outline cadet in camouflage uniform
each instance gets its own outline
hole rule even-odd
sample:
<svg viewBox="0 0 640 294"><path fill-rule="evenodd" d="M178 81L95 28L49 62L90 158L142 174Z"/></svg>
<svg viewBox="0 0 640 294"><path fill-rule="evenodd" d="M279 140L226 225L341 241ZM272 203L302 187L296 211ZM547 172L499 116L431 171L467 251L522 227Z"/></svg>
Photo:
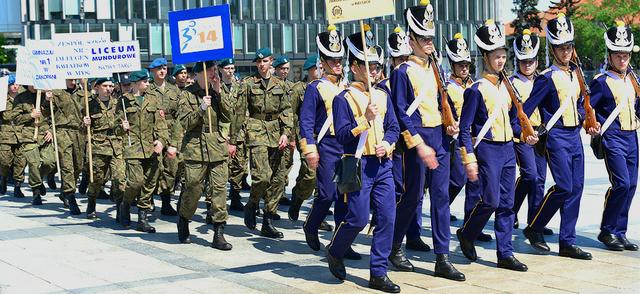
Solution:
<svg viewBox="0 0 640 294"><path fill-rule="evenodd" d="M154 234L155 228L149 225L147 217L151 210L151 200L152 194L155 189L160 170L159 169L160 157L163 153L164 146L168 140L168 132L166 122L162 116L158 97L152 92L147 92L149 85L149 75L146 69L131 73L129 78L134 85L132 93L128 93L123 97L125 106L126 118L122 123L123 128L131 138L132 146L126 145L124 149L124 158L126 162L126 186L123 200L120 206L121 217L120 224L127 229L130 224L130 204L137 199L138 217L137 230Z"/></svg>
<svg viewBox="0 0 640 294"><path fill-rule="evenodd" d="M246 133L246 143L249 150L252 181L250 198L244 209L244 217L245 225L251 229L255 229L256 223L256 211L259 205L260 198L264 198L265 202L263 221L261 232L263 236L274 238L282 238L283 234L272 225L272 220L277 211L278 201L281 196L279 188L284 185L283 180L285 176L286 170L283 150L289 146L289 137L292 129L291 106L289 100L285 98L287 87L283 81L271 75L270 68L273 61L270 48L262 48L257 51L254 60L259 73L243 80L239 101L243 105L237 113L242 113L248 110L249 114L245 121Z"/></svg>
<svg viewBox="0 0 640 294"><path fill-rule="evenodd" d="M119 220L120 210L119 205L122 201L125 185L125 177L122 140L124 133L122 126L120 124L122 113L117 111L121 105L121 101L112 96L112 92L114 88L112 79L108 78L101 78L96 81L96 87L97 94L92 96L89 101L89 113L90 117L84 117L84 125L91 128L92 140L93 178L93 183L90 183L88 189L88 203L86 212L88 220L97 218L96 211L96 199L103 190L104 185L107 180L107 172L110 171L111 177L111 197L116 203L116 220Z"/></svg>
<svg viewBox="0 0 640 294"><path fill-rule="evenodd" d="M27 162L20 152L20 145L18 139L21 134L20 129L12 124L14 123L8 119L9 115L13 108L13 103L14 99L18 94L21 87L15 83L15 75L10 74L8 84L8 93L5 111L0 113L0 176L2 177L0 185L2 190L1 194L6 194L7 181L10 171L13 171L14 185L14 189L13 196L17 198L25 198L20 187L24 180L24 170Z"/></svg>
<svg viewBox="0 0 640 294"><path fill-rule="evenodd" d="M221 250L231 250L232 246L224 239L224 229L228 216L226 204L226 183L228 179L228 172L227 155L229 151L227 143L230 127L231 108L220 98L220 80L214 62L208 61L205 63L199 62L193 67L196 74L196 83L187 87L179 107L179 119L185 130L185 135L182 141L181 155L185 162L185 190L180 199L180 218L177 225L179 240L183 243L190 243L188 223L196 211L199 199L203 193L205 180L209 181L206 193L210 195L211 207L207 217L211 219L214 225L214 236L211 247ZM204 87L205 83L209 83L209 93L214 96L207 96ZM175 155L176 148L170 151ZM203 70L206 70L207 82Z"/></svg>
<svg viewBox="0 0 640 294"><path fill-rule="evenodd" d="M172 72L172 76L174 79L174 85L180 89L181 90L185 90L186 86L187 86L187 82L189 75L185 66L181 64L176 64L173 69Z"/></svg>
<svg viewBox="0 0 640 294"><path fill-rule="evenodd" d="M235 109L239 106L238 99L238 93L240 88L240 84L235 77L235 67L233 58L228 58L223 60L218 64L221 78L221 86L220 95L223 102L228 105L234 110L230 117L232 121L231 125L233 136L232 140L236 147L235 152L229 158L229 180L230 184L229 197L231 201L229 206L229 210L238 211L243 211L244 207L241 201L240 192L243 186L243 181L246 176L247 158L246 147L244 143L244 134L242 122L245 119L246 113Z"/></svg>
<svg viewBox="0 0 640 294"><path fill-rule="evenodd" d="M293 127L297 122L295 112L293 106L293 100L299 100L298 95L302 95L305 93L294 93L293 90L294 83L288 80L287 80L291 67L289 60L286 56L282 55L274 60L273 64L275 76L281 79L286 84L287 90L287 95L284 96L292 105L292 117ZM289 141L289 146L283 150L284 152L284 156L286 172L284 173L283 186L279 188L281 197L278 204L285 205L290 205L291 201L286 196L285 190L288 183L288 176L293 165L293 154L296 145L294 128L292 130L291 137ZM280 217L276 215L276 219L277 221Z"/></svg>
<svg viewBox="0 0 640 294"><path fill-rule="evenodd" d="M23 155L29 167L29 184L33 192L33 196L32 205L42 205L41 197L46 194L41 175L49 175L55 168L55 159L54 148L51 143L53 138L49 126L47 118L49 113L49 109L46 96L43 91L40 110L35 108L37 91L32 86L28 86L28 90L17 95L13 103L13 108L10 112L6 112L4 116L9 121L20 131L20 135L18 136L19 150ZM34 140L35 122L38 117L38 136Z"/></svg>
<svg viewBox="0 0 640 294"><path fill-rule="evenodd" d="M62 187L63 198L68 201L69 209L71 215L79 215L81 212L75 200L76 185L80 172L83 167L85 142L79 131L82 123L81 106L79 97L82 97L81 90L76 84L76 80L69 78L66 82L67 90L55 90L52 92L57 135L57 139L61 173ZM53 179L53 174L49 174L49 179Z"/></svg>
<svg viewBox="0 0 640 294"><path fill-rule="evenodd" d="M147 93L152 93L159 98L159 108L161 113L170 129L169 138L175 138L176 142L180 142L183 135L182 129L180 125L177 121L178 101L180 95L182 91L174 85L166 82L167 66L167 62L165 58L156 58L149 66L153 79L153 83L150 83ZM171 206L171 197L174 193L176 174L178 170L179 161L177 157L171 157L165 156L161 163L157 189L158 194L161 196L162 202L161 215L176 216L177 212Z"/></svg>

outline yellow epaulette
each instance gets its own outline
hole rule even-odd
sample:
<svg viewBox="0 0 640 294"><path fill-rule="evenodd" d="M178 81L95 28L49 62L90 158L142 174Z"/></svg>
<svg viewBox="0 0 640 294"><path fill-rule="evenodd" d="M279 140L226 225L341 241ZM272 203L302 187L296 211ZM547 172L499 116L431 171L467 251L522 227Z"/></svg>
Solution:
<svg viewBox="0 0 640 294"><path fill-rule="evenodd" d="M552 70L551 68L548 68L544 70L540 73L540 75L544 75Z"/></svg>

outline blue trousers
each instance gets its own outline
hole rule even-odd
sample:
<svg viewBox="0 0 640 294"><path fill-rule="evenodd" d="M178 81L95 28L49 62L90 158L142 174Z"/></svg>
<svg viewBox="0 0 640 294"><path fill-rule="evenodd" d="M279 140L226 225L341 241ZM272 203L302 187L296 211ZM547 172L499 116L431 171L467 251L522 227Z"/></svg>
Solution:
<svg viewBox="0 0 640 294"><path fill-rule="evenodd" d="M399 202L405 192L404 187L404 179L403 181L404 168L403 155L401 151L395 151L393 154L393 173L395 188L396 201ZM416 208L416 215L410 223L406 233L407 240L413 240L417 239L421 237L422 223L422 209L423 197L421 197L418 204Z"/></svg>
<svg viewBox="0 0 640 294"><path fill-rule="evenodd" d="M337 228L328 247L329 253L336 258L342 258L359 233L368 224L371 206L372 204L376 220L371 248L370 271L371 276L378 277L386 275L388 266L388 258L391 252L395 216L395 192L392 171L392 161L386 158L381 160L374 156L362 156L362 187L360 191L352 192L347 195L347 212L344 218Z"/></svg>
<svg viewBox="0 0 640 294"><path fill-rule="evenodd" d="M605 153L605 163L611 184L611 186L606 193L601 225L601 231L610 234L614 234L620 236L625 236L627 229L629 209L636 190L638 178L638 142L636 131L622 131L618 129L609 129L604 133L603 142Z"/></svg>
<svg viewBox="0 0 640 294"><path fill-rule="evenodd" d="M561 220L559 236L559 245L565 247L574 245L576 236L576 226L584 183L584 156L580 133L580 127L572 127L568 128L558 127L550 131L547 142L547 159L555 184L547 192L529 225L535 232L541 232L558 210L560 210Z"/></svg>
<svg viewBox="0 0 640 294"><path fill-rule="evenodd" d="M476 182L481 192L478 200L468 216L465 216L465 222L462 228L462 233L465 239L475 240L489 220L490 216L495 213L494 229L496 237L498 258L503 259L513 255L513 248L511 240L514 220L513 206L515 174L516 165L513 142L500 143L483 141L478 146L476 152L479 170L479 180Z"/></svg>
<svg viewBox="0 0 640 294"><path fill-rule="evenodd" d="M466 172L463 165L459 149L457 147L453 150L450 150L451 158L450 174L449 183L449 189L450 205L454 201L457 196L466 184L467 180ZM447 137L448 141L452 138Z"/></svg>
<svg viewBox="0 0 640 294"><path fill-rule="evenodd" d="M334 219L336 226L338 226L346 213L346 204L344 200L339 197L336 184L333 180L336 165L343 154L341 145L336 141L335 137L325 136L318 147L319 157L319 163L316 171L317 189L318 193L317 197L313 200L310 212L308 214L304 224L305 229L309 232L317 233L321 223L325 218L333 202L335 202Z"/></svg>
<svg viewBox="0 0 640 294"><path fill-rule="evenodd" d="M528 200L527 223L530 223L535 215L536 209L540 204L544 195L544 185L546 178L546 159L542 156L537 155L534 150L534 147L525 143L515 143L514 145L517 163L519 167L520 174L516 181L515 190L514 203L513 210L516 218L525 198Z"/></svg>
<svg viewBox="0 0 640 294"><path fill-rule="evenodd" d="M417 154L415 148L407 150L403 153L402 159L403 165L403 182L404 192L397 202L395 227L393 240L395 245L401 243L407 233L408 229L415 220L417 208L424 194L425 187L429 189L430 201L430 212L434 253L439 254L449 254L450 224L450 217L448 187L449 177L449 154L443 146L443 130L441 126L432 128L420 128L418 132L424 141L436 151L440 166L435 170L428 170Z"/></svg>

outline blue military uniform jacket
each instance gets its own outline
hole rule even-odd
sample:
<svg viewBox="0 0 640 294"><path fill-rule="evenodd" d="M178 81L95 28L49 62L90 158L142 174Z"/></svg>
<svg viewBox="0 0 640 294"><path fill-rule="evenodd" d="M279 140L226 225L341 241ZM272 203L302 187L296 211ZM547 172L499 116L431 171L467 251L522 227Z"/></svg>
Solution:
<svg viewBox="0 0 640 294"><path fill-rule="evenodd" d="M638 118L640 114L640 105L637 98L640 94L636 93L631 82L632 76L629 74L622 75L608 70L607 72L596 75L591 82L591 86L592 94L590 102L596 113L596 118L600 124L604 124L605 121L618 105L622 104L620 112L609 128L612 129L631 131L638 129L640 125Z"/></svg>
<svg viewBox="0 0 640 294"><path fill-rule="evenodd" d="M307 85L300 110L299 120L300 130L300 147L303 155L317 151L317 142L316 135L318 135L324 123L332 112L332 104L334 97L343 90L336 81L332 81L332 77L327 77L313 81ZM333 123L324 136L335 136Z"/></svg>

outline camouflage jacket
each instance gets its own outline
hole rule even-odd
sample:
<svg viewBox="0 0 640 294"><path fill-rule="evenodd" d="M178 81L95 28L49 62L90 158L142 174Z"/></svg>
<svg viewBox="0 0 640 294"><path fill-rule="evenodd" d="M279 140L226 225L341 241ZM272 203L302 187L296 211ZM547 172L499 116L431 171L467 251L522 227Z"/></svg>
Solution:
<svg viewBox="0 0 640 294"><path fill-rule="evenodd" d="M129 93L123 96L126 114L130 127L128 134L130 136L132 145L125 144L124 151L124 159L144 159L154 157L153 149L154 147L153 142L158 139L162 144L166 146L169 138L167 126L165 119L160 115L159 98L152 92L148 92L143 95L144 99L141 104L133 94ZM118 103L121 110L122 104Z"/></svg>
<svg viewBox="0 0 640 294"><path fill-rule="evenodd" d="M76 88L69 92L68 90L53 90L53 100L56 128L65 128L78 130L82 125L82 112L83 108L80 103L83 97L83 92L78 85Z"/></svg>
<svg viewBox="0 0 640 294"><path fill-rule="evenodd" d="M277 147L280 136L285 135L291 138L291 132L293 124L290 99L286 98L288 92L288 88L285 82L274 76L272 76L267 80L262 79L258 73L256 75L245 78L242 83L239 96L239 105L236 109L237 113L243 113L248 112L248 116L242 120L246 130L245 141L247 146L258 146Z"/></svg>
<svg viewBox="0 0 640 294"><path fill-rule="evenodd" d="M13 104L14 98L10 96L7 96L6 107L5 111L0 112L0 143L5 144L16 144L19 142L17 137L21 136L21 128L15 126L13 121L9 118L11 113L13 109Z"/></svg>
<svg viewBox="0 0 640 294"><path fill-rule="evenodd" d="M222 98L222 103L232 111L231 116L230 135L234 138L230 138L230 142L233 142L233 144L241 144L244 140L244 128L243 123L245 119L246 115L246 110L243 112L237 108L242 106L238 101L240 88L241 84L237 81L233 80L229 87L226 84L222 83L221 86L220 94Z"/></svg>
<svg viewBox="0 0 640 294"><path fill-rule="evenodd" d="M123 140L124 131L122 127L122 113L117 110L121 109L120 100L112 97L106 103L100 100L97 95L93 95L89 101L89 112L91 120L92 146L92 154L111 156L117 156L122 154L123 148L122 144Z"/></svg>
<svg viewBox="0 0 640 294"><path fill-rule="evenodd" d="M33 93L27 90L17 95L13 101L12 110L5 113L4 117L14 125L16 132L19 132L18 139L18 143L35 143L34 136L34 129L36 125L34 118L31 117L31 113L36 104L36 93ZM41 93L41 113L42 115L38 121L39 133L36 143L43 144L45 132L49 131L50 128L49 123L50 110L48 101L46 101L44 91Z"/></svg>
<svg viewBox="0 0 640 294"><path fill-rule="evenodd" d="M300 132L299 125L299 121L300 107L302 103L307 82L303 81L300 81L295 83L290 82L290 93L292 109L292 114L293 126L292 137L288 139L291 141L298 142L301 137L299 133Z"/></svg>
<svg viewBox="0 0 640 294"><path fill-rule="evenodd" d="M183 92L176 86L166 81L163 88L158 87L155 83L151 82L147 91L152 93L159 98L159 109L163 112L169 132L169 138L176 138L179 143L184 135L184 131L179 121L178 117L179 101ZM170 139L169 145L176 147L178 147L172 144Z"/></svg>

